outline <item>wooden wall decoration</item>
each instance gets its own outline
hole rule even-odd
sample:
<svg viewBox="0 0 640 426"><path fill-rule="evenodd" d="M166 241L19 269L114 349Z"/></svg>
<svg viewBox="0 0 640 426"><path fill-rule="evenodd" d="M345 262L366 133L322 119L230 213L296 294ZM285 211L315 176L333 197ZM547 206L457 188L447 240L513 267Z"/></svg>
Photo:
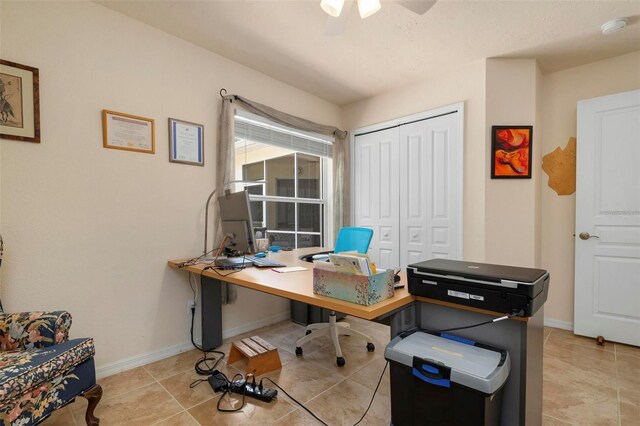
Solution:
<svg viewBox="0 0 640 426"><path fill-rule="evenodd" d="M571 137L563 150L559 146L553 151L543 157L542 169L549 177L548 186L552 189L559 195L570 195L574 193L576 189L576 137Z"/></svg>

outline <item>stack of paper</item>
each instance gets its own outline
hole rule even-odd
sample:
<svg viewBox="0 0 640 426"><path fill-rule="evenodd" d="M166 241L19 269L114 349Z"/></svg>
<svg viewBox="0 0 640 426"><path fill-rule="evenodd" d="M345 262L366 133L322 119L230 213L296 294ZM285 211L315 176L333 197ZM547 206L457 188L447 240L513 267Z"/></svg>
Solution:
<svg viewBox="0 0 640 426"><path fill-rule="evenodd" d="M355 253L341 253L339 254L329 254L329 265L331 265L336 272L349 274L370 276L372 273L372 266L368 255ZM328 269L325 267L320 267L323 269Z"/></svg>

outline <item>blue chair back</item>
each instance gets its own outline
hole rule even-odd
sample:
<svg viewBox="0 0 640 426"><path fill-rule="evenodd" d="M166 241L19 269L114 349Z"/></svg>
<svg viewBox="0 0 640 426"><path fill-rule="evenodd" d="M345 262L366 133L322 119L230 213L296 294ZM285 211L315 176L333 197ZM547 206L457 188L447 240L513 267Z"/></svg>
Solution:
<svg viewBox="0 0 640 426"><path fill-rule="evenodd" d="M360 227L344 227L339 230L339 232L335 246L334 252L337 253L348 251L356 251L361 254L365 254L369 247L373 234L373 229Z"/></svg>

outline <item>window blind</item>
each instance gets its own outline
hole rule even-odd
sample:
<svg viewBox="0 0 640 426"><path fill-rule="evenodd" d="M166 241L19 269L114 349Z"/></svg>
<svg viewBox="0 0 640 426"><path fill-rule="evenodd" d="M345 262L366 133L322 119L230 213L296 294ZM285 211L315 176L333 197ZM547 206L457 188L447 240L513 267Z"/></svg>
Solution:
<svg viewBox="0 0 640 426"><path fill-rule="evenodd" d="M330 158L332 158L332 142L325 135L319 135L287 128L283 126L270 122L262 117L243 111L237 111L235 118L235 136L236 142L245 140L249 142L261 143L289 149L295 151Z"/></svg>

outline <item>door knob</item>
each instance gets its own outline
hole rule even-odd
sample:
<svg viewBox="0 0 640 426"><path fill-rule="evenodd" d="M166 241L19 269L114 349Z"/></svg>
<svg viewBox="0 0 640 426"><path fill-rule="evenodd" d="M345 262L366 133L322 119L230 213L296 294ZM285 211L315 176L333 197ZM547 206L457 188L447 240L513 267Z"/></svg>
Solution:
<svg viewBox="0 0 640 426"><path fill-rule="evenodd" d="M591 235L587 232L582 232L579 234L579 238L583 240L587 240L591 238L599 238L599 236Z"/></svg>

